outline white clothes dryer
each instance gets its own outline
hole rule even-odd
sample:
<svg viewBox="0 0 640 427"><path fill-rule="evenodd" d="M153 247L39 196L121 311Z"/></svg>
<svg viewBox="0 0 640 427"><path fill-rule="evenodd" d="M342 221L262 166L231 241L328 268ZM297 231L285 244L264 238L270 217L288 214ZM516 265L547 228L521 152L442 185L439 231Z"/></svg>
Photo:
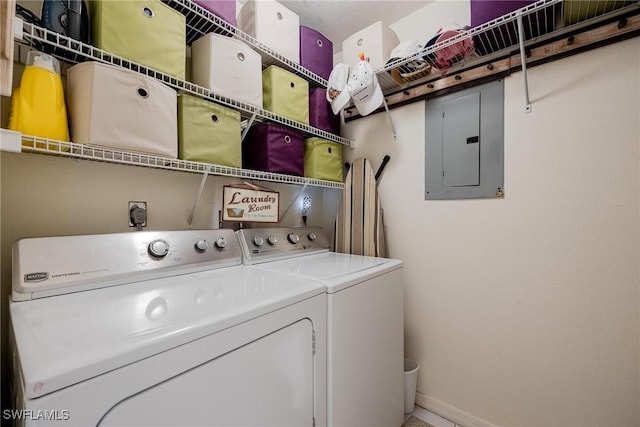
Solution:
<svg viewBox="0 0 640 427"><path fill-rule="evenodd" d="M403 279L402 261L330 252L330 242L321 228L304 228L265 228L243 229L238 232L244 256L243 262L261 270L282 273L312 281L320 281L326 285L328 330L327 425L334 427L396 427L402 425L404 417Z"/></svg>
<svg viewBox="0 0 640 427"><path fill-rule="evenodd" d="M203 231L141 232L19 240L14 246L13 295L10 307L13 366L12 390L15 408L11 415L25 426L303 426L326 425L326 297L324 284L242 266L238 240L232 230L207 230Z"/></svg>

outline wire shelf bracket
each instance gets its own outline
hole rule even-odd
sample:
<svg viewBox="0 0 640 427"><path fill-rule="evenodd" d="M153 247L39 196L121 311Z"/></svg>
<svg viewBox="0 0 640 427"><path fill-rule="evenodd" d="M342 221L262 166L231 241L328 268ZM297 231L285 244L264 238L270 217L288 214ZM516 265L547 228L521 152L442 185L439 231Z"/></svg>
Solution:
<svg viewBox="0 0 640 427"><path fill-rule="evenodd" d="M518 10L517 19L519 39L519 46L521 62L524 83L525 97L525 112L528 113L532 112L532 109L529 96L529 92L527 74L526 60L525 45L524 28L522 11Z"/></svg>
<svg viewBox="0 0 640 427"><path fill-rule="evenodd" d="M199 204L206 182L207 179L209 175L208 171L205 171L202 177L198 191L194 203L187 220L189 226L193 225L192 224L196 209Z"/></svg>

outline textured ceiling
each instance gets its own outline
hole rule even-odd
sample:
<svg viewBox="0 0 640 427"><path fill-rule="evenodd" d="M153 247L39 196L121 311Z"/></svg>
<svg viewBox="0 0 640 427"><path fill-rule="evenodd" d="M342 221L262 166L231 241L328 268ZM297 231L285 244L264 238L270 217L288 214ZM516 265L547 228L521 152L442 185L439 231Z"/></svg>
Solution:
<svg viewBox="0 0 640 427"><path fill-rule="evenodd" d="M384 24L389 25L430 3L430 0L389 0L383 1L368 0L278 0L284 5L300 16L300 24L315 29L333 42L335 52L342 51L342 41L355 32L377 21L383 21ZM238 8L247 0L238 0Z"/></svg>

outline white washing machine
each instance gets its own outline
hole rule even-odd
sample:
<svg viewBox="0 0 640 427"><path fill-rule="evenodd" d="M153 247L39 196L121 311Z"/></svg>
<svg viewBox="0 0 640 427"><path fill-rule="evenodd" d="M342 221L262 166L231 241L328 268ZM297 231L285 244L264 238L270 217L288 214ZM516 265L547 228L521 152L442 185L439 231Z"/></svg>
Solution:
<svg viewBox="0 0 640 427"><path fill-rule="evenodd" d="M330 252L330 241L321 228L257 228L240 230L238 234L244 255L243 262L261 270L282 273L312 281L321 281L327 286L328 330L327 425L334 427L396 427L402 425L404 418L403 280L402 261L345 254Z"/></svg>
<svg viewBox="0 0 640 427"><path fill-rule="evenodd" d="M11 417L28 426L303 426L326 425L326 296L324 284L242 266L239 243L232 230L210 230L202 231L141 232L19 240L14 246L13 294L10 306L13 366L12 391L15 407Z"/></svg>

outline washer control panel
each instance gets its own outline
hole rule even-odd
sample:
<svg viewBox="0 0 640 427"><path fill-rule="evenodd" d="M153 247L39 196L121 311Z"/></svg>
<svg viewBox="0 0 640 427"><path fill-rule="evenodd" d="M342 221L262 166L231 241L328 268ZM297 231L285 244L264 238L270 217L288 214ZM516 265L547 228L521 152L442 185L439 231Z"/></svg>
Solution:
<svg viewBox="0 0 640 427"><path fill-rule="evenodd" d="M196 271L240 264L242 255L239 243L233 229L213 230L145 231L92 235L68 236L21 239L13 245L13 300L21 300L54 295L82 290L134 282L139 278L158 277L176 274L175 271Z"/></svg>
<svg viewBox="0 0 640 427"><path fill-rule="evenodd" d="M293 228L261 228L243 229L237 232L243 254L243 263L252 264L308 254L316 252L325 252L330 250L330 240L321 227L295 227Z"/></svg>

